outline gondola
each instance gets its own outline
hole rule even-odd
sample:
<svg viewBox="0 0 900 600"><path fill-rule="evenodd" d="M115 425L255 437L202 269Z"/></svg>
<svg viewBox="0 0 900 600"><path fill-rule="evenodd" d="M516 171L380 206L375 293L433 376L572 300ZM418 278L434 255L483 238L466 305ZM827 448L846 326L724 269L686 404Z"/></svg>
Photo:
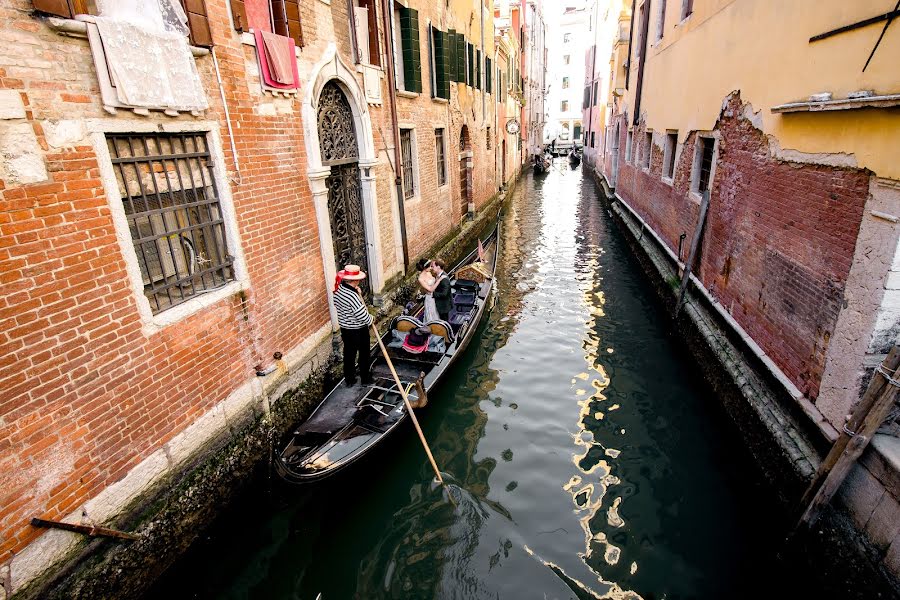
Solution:
<svg viewBox="0 0 900 600"><path fill-rule="evenodd" d="M581 161L581 158L577 151L574 148L569 152L568 157L569 163L572 168L577 168Z"/></svg>
<svg viewBox="0 0 900 600"><path fill-rule="evenodd" d="M371 452L408 418L408 411L377 343L372 349L372 384L347 387L343 380L337 384L308 418L294 429L274 457L275 469L281 478L290 483L299 484L321 480L349 466ZM491 299L500 241L499 218L495 230L484 240L482 253L476 249L449 271L453 293L453 308L448 321L438 320L423 324L424 306L420 301L391 321L390 327L381 339L413 406L421 407L471 341ZM422 332L424 327L430 329L427 349L412 354L404 343L410 332Z"/></svg>
<svg viewBox="0 0 900 600"><path fill-rule="evenodd" d="M535 174L543 174L550 171L552 164L552 157L546 152L545 154L533 156L533 166Z"/></svg>

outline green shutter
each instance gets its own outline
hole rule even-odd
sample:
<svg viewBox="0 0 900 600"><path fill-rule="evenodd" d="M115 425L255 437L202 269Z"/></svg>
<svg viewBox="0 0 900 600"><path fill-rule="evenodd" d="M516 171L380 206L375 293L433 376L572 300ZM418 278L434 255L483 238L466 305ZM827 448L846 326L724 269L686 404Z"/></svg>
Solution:
<svg viewBox="0 0 900 600"><path fill-rule="evenodd" d="M435 38L437 31L430 23L427 28L428 50L428 60L431 72L429 80L430 86L430 93L433 98L436 97L438 72L436 66L436 57L438 54L438 45L439 43Z"/></svg>
<svg viewBox="0 0 900 600"><path fill-rule="evenodd" d="M449 81L448 68L449 64L448 53L448 34L430 25L433 54L431 57L434 68L434 73L432 79L432 97L449 99Z"/></svg>
<svg viewBox="0 0 900 600"><path fill-rule="evenodd" d="M467 43L467 83L470 87L474 87L474 47L471 43Z"/></svg>
<svg viewBox="0 0 900 600"><path fill-rule="evenodd" d="M475 63L475 83L474 87L477 89L481 89L481 74L482 66L481 50L476 48Z"/></svg>
<svg viewBox="0 0 900 600"><path fill-rule="evenodd" d="M443 75L440 91L441 97L450 100L451 65L450 54L451 36L446 32L440 32L442 52L440 57L441 71Z"/></svg>
<svg viewBox="0 0 900 600"><path fill-rule="evenodd" d="M422 93L420 43L418 21L418 11L400 6L401 33L404 64L404 75L406 91Z"/></svg>
<svg viewBox="0 0 900 600"><path fill-rule="evenodd" d="M448 80L453 82L458 81L457 70L457 43L455 30L449 29L446 35L448 52Z"/></svg>
<svg viewBox="0 0 900 600"><path fill-rule="evenodd" d="M456 33L457 65L457 81L461 83L466 83L467 80L466 75L466 48L465 39L462 33Z"/></svg>
<svg viewBox="0 0 900 600"><path fill-rule="evenodd" d="M491 59L489 57L485 57L485 89L486 93L492 93L491 77L492 75Z"/></svg>

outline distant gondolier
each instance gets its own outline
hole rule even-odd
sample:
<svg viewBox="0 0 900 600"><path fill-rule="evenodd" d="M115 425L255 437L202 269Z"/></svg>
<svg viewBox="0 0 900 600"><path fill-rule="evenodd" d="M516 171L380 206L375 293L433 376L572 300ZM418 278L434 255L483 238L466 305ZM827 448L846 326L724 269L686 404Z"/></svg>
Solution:
<svg viewBox="0 0 900 600"><path fill-rule="evenodd" d="M367 277L358 265L346 265L344 269L337 273L333 297L342 339L344 343L344 376L346 385L351 386L356 384L357 357L360 378L363 384L371 383L369 351L370 347L369 328L373 321L358 290L361 281Z"/></svg>

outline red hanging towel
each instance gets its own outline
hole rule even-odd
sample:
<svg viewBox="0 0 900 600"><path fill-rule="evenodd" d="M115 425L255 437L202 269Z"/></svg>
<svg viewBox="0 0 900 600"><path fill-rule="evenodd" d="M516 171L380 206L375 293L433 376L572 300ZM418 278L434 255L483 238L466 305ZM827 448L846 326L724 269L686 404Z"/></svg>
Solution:
<svg viewBox="0 0 900 600"><path fill-rule="evenodd" d="M263 42L270 73L275 82L284 85L297 85L294 76L295 50L295 44L292 38L271 33L266 31L261 31Z"/></svg>

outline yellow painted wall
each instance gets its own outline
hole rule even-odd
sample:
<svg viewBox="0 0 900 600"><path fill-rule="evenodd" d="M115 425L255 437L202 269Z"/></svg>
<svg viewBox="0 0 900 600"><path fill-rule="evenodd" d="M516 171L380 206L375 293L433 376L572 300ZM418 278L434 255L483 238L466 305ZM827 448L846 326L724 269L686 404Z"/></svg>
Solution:
<svg viewBox="0 0 900 600"><path fill-rule="evenodd" d="M680 23L681 1L667 1L664 35L661 41L656 40L660 0L652 0L641 112L647 115L647 126L654 130L678 129L681 142L691 130L712 130L726 96L736 89L761 117L764 133L775 136L782 148L808 153L852 153L858 166L868 168L883 177L900 180L900 108L851 110L809 113L773 114L769 108L789 102L806 100L811 94L830 91L837 100L856 90L874 90L878 95L900 93L900 21L892 23L865 74L861 70L885 23L872 25L809 44L810 37L893 9L893 3L882 0L798 0L694 0L694 13ZM628 105L633 108L637 77L637 60L633 60ZM636 9L634 40L638 38L640 12Z"/></svg>

